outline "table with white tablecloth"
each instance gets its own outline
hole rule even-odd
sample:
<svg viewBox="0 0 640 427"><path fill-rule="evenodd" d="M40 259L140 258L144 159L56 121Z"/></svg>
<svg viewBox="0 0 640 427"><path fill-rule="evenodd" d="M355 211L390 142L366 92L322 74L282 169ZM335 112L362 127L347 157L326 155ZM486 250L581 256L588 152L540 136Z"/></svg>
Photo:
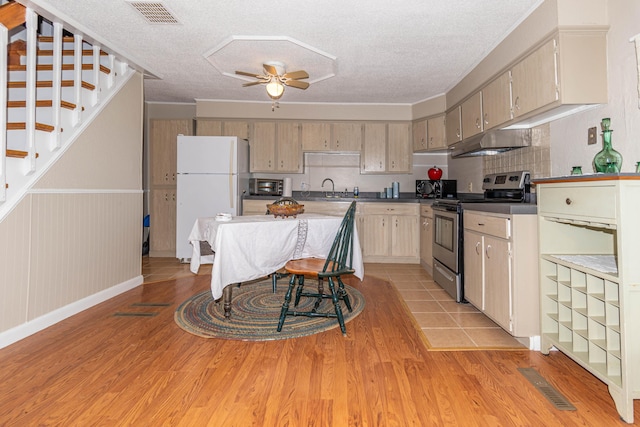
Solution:
<svg viewBox="0 0 640 427"><path fill-rule="evenodd" d="M213 217L197 219L193 227L189 237L193 250L191 261L191 271L197 273L201 263L213 263L211 283L212 296L217 300L225 294L225 304L230 303L231 285L257 279L273 273L282 268L290 260L310 257L325 258L331 247L343 217L313 214L301 214L296 217L276 218L270 215L262 215L234 217L227 221L220 221ZM354 226L353 263L352 267L355 271L355 276L362 280L364 276L364 266L356 228ZM200 241L206 241L214 252L213 256L200 256Z"/></svg>

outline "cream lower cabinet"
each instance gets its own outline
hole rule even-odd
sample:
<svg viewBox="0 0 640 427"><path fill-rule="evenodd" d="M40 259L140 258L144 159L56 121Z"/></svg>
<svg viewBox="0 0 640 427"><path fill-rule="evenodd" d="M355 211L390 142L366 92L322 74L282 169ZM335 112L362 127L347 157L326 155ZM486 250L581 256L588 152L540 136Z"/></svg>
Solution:
<svg viewBox="0 0 640 427"><path fill-rule="evenodd" d="M418 264L420 260L419 245L419 209L420 205L415 203L396 203L376 202L368 203L364 202L360 205L361 219L361 233L363 257L365 262L406 263L413 263Z"/></svg>
<svg viewBox="0 0 640 427"><path fill-rule="evenodd" d="M538 292L537 267L536 256L537 248L536 215L510 215L492 214L466 210L464 214L464 291L465 299L493 320L509 333L517 337L533 337L539 335Z"/></svg>
<svg viewBox="0 0 640 427"><path fill-rule="evenodd" d="M576 179L552 179L536 181L538 202L540 269L541 349L546 355L552 346L563 352L606 384L621 417L628 423L634 423L634 399L640 399L640 338L637 333L640 322L640 268L638 242L640 227L638 216L640 209L640 176L625 174L604 176L586 175Z"/></svg>
<svg viewBox="0 0 640 427"><path fill-rule="evenodd" d="M422 204L420 206L420 263L430 275L433 271L433 253L432 249L433 241L433 212L430 205Z"/></svg>

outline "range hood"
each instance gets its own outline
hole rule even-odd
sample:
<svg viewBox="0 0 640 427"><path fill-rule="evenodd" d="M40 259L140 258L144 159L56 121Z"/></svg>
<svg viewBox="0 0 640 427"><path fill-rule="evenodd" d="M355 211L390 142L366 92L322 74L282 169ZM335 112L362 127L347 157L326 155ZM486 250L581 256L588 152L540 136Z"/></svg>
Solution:
<svg viewBox="0 0 640 427"><path fill-rule="evenodd" d="M452 158L488 155L494 155L506 151L531 145L531 133L530 129L510 129L508 130L497 130L475 136L450 146Z"/></svg>

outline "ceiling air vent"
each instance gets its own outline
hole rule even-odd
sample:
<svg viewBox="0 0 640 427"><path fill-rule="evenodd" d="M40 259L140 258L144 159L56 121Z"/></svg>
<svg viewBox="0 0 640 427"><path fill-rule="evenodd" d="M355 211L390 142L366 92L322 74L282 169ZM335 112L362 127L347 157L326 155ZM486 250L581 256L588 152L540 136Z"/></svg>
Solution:
<svg viewBox="0 0 640 427"><path fill-rule="evenodd" d="M133 1L129 0L128 3L135 9L151 24L181 24L178 20L168 8L162 2L140 1Z"/></svg>

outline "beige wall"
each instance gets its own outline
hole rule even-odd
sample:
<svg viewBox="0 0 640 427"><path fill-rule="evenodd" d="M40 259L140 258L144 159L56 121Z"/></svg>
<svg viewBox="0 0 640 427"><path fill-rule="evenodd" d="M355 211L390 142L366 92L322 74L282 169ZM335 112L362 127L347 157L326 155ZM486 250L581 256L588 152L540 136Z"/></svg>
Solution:
<svg viewBox="0 0 640 427"><path fill-rule="evenodd" d="M0 225L0 342L0 347L13 337L12 332L22 325L26 331L31 323L48 316L55 321L64 318L65 308L82 300L86 301L99 293L107 294L124 285L131 287L141 283L142 198L141 185L143 90L142 76L136 72L132 77L65 153Z"/></svg>

